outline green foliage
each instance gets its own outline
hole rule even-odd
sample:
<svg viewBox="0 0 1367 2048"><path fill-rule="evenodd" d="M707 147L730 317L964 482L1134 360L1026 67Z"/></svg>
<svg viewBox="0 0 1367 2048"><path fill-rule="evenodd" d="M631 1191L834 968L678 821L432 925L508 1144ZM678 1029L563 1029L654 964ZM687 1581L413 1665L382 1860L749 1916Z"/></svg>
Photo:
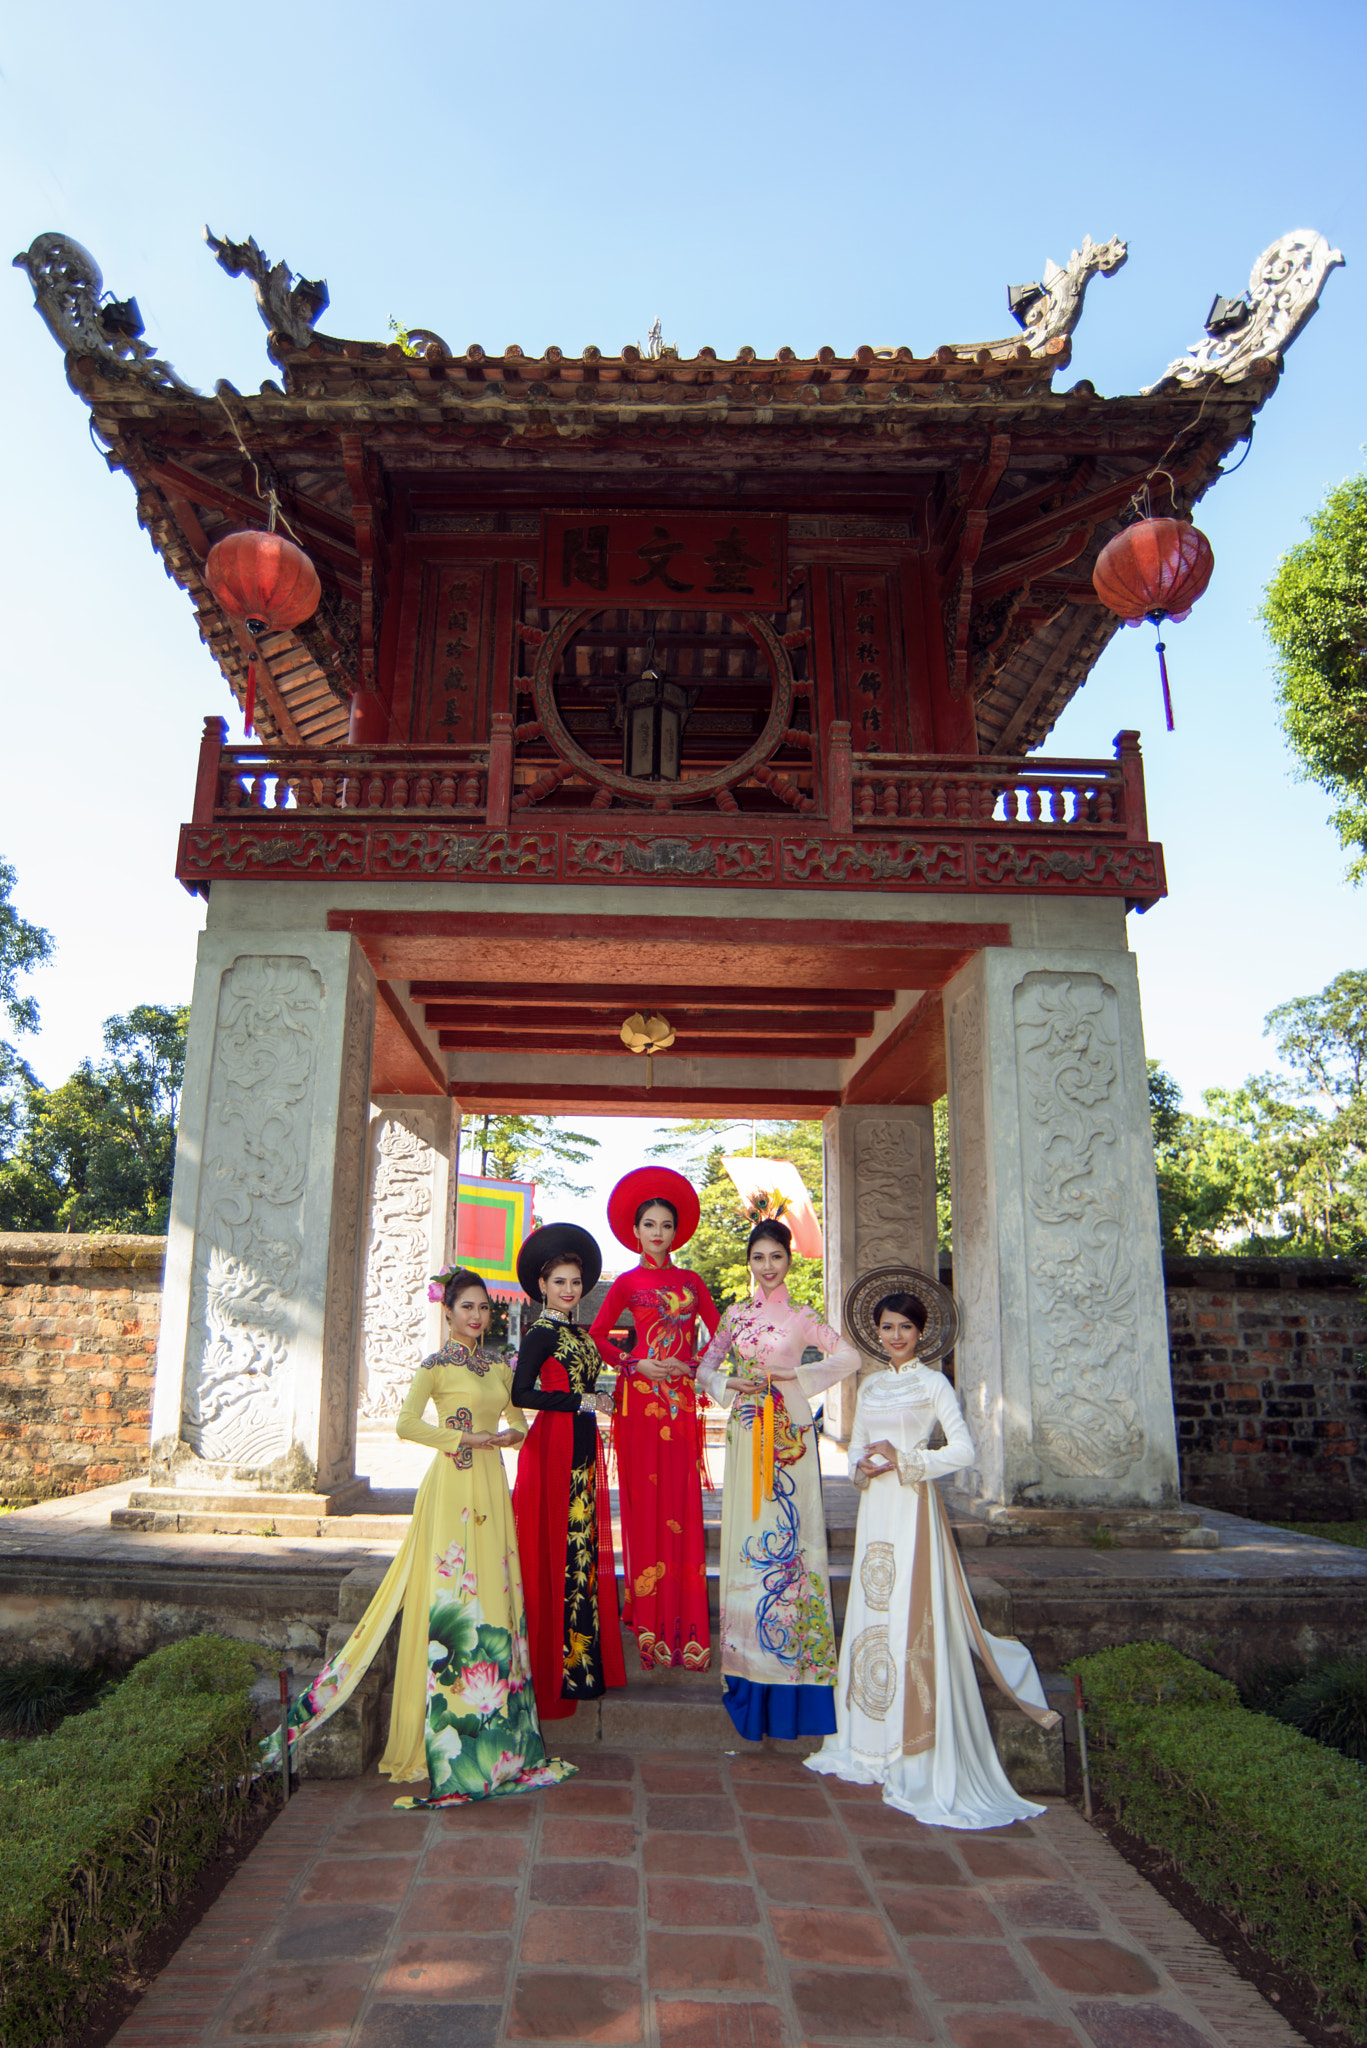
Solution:
<svg viewBox="0 0 1367 2048"><path fill-rule="evenodd" d="M1258 1710L1360 1763L1367 1763L1367 1658L1320 1659L1308 1669L1285 1672L1279 1685L1270 1675L1262 1681ZM1245 1688L1245 1703L1253 1704Z"/></svg>
<svg viewBox="0 0 1367 2048"><path fill-rule="evenodd" d="M23 1740L46 1732L68 1716L88 1709L110 1682L110 1674L103 1665L80 1666L65 1658L24 1660L0 1669L0 1736Z"/></svg>
<svg viewBox="0 0 1367 2048"><path fill-rule="evenodd" d="M1344 849L1355 854L1347 872L1354 882L1367 878L1367 477L1352 478L1330 492L1310 523L1310 538L1287 551L1267 589L1261 617L1275 651L1278 694L1285 734L1306 778L1319 784L1339 804L1330 819Z"/></svg>
<svg viewBox="0 0 1367 2048"><path fill-rule="evenodd" d="M1273 1525L1284 1529L1367 1550L1367 1521L1324 1523L1278 1522Z"/></svg>
<svg viewBox="0 0 1367 2048"><path fill-rule="evenodd" d="M1094 1780L1127 1828L1169 1856L1200 1897L1236 1915L1268 1954L1306 1975L1331 2013L1360 2030L1367 2017L1367 1771L1300 1733L1241 1707L1233 1688L1163 1644L1147 1642L1083 1657L1068 1668L1085 1682Z"/></svg>
<svg viewBox="0 0 1367 2048"><path fill-rule="evenodd" d="M70 2029L78 2009L135 1951L143 1936L172 1911L225 1831L237 1828L248 1799L251 1659L239 1646L209 1635L176 1645L145 1660L92 1711L66 1720L51 1733L0 1752L0 2043L5 2048L46 2048Z"/></svg>
<svg viewBox="0 0 1367 2048"><path fill-rule="evenodd" d="M536 1182L540 1191L584 1200L592 1189L570 1178L570 1171L589 1163L599 1141L593 1136L565 1128L555 1117L510 1115L473 1118L463 1127L461 1145L461 1170L491 1179ZM539 1215L539 1221L553 1220Z"/></svg>
<svg viewBox="0 0 1367 2048"><path fill-rule="evenodd" d="M396 344L407 357L418 358L421 352L411 340L409 330L391 315L388 320L388 326Z"/></svg>
<svg viewBox="0 0 1367 2048"><path fill-rule="evenodd" d="M937 1246L939 1251L948 1255L952 1253L953 1234L952 1225L951 1177L948 1126L948 1098L942 1098L933 1105L936 1183Z"/></svg>
<svg viewBox="0 0 1367 2048"><path fill-rule="evenodd" d="M166 1229L173 1169L176 1119L185 1058L188 1009L141 1004L125 1016L110 1017L104 1027L106 1058L97 1066L86 1060L66 1082L49 1091L28 1075L23 1081L18 1139L0 1165L0 1229L104 1231L159 1234Z"/></svg>
<svg viewBox="0 0 1367 2048"><path fill-rule="evenodd" d="M707 1285L719 1309L750 1295L751 1284L745 1260L745 1242L753 1221L722 1164L723 1157L753 1150L757 1157L790 1160L801 1174L819 1218L822 1214L824 1168L821 1124L815 1121L783 1120L731 1123L721 1119L693 1119L675 1126L656 1143L651 1156L676 1156L698 1185L701 1210L699 1229L682 1255ZM787 1280L792 1302L809 1305L825 1317L823 1262L795 1256Z"/></svg>
<svg viewBox="0 0 1367 2048"><path fill-rule="evenodd" d="M1239 1089L1213 1088L1204 1092L1205 1117L1182 1112L1180 1089L1155 1061L1150 1063L1150 1100L1164 1247L1179 1252L1230 1250L1314 1256L1359 1256L1367 1252L1367 971L1345 970L1319 994L1282 1004L1268 1014L1266 1029L1276 1040L1285 1072L1251 1077Z"/></svg>
<svg viewBox="0 0 1367 2048"><path fill-rule="evenodd" d="M18 979L49 959L54 949L50 934L22 918L9 899L17 878L14 869L0 857L0 1011L18 1031L32 1033L38 1029L39 1017L35 999L19 992ZM26 1091L37 1083L31 1070L12 1045L0 1037L0 1168L9 1157L18 1141L22 1120L22 1106Z"/></svg>

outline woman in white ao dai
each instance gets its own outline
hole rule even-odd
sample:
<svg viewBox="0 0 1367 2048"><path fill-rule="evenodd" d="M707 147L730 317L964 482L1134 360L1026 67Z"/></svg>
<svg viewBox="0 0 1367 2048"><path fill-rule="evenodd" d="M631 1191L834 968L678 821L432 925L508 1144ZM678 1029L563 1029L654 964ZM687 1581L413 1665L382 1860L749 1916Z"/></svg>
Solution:
<svg viewBox="0 0 1367 2048"><path fill-rule="evenodd" d="M1047 1728L1055 1725L1030 1654L1019 1642L987 1635L978 1618L934 1479L972 1466L975 1450L954 1392L941 1372L916 1363L915 1352L927 1315L914 1296L897 1293L878 1303L873 1320L893 1368L872 1374L860 1389L849 1451L850 1476L861 1491L854 1564L836 1685L837 1730L807 1762L808 1769L852 1782L882 1785L884 1802L930 1825L982 1830L1043 1812L1012 1789L996 1754L972 1661L975 1649L998 1686L1022 1711ZM927 1446L937 1420L945 1436L945 1448L933 1451Z"/></svg>

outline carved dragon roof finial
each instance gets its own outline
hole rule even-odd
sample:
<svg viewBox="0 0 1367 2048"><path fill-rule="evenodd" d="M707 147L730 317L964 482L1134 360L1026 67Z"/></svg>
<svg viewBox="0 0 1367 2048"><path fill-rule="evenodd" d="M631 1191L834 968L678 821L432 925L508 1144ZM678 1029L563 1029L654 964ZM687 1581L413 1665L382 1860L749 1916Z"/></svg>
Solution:
<svg viewBox="0 0 1367 2048"><path fill-rule="evenodd" d="M130 375L151 390L199 396L141 337L144 325L135 300L117 301L104 288L102 272L85 247L56 231L37 235L27 251L15 256L13 264L26 270L34 291L36 308L61 348L69 353L101 362L108 369Z"/></svg>
<svg viewBox="0 0 1367 2048"><path fill-rule="evenodd" d="M297 277L285 262L273 264L251 236L244 244L215 237L206 224L203 236L228 276L246 275L251 278L260 315L269 332L281 332L298 347L307 347L312 337L312 329L331 301L326 281Z"/></svg>
<svg viewBox="0 0 1367 2048"><path fill-rule="evenodd" d="M1226 382L1240 382L1259 361L1278 361L1316 310L1328 273L1345 262L1340 250L1330 248L1327 239L1313 230L1295 230L1283 236L1260 255L1253 266L1246 295L1235 301L1215 301L1205 335L1183 356L1171 362L1161 379L1144 391L1145 397L1178 386L1191 386L1216 373Z"/></svg>
<svg viewBox="0 0 1367 2048"><path fill-rule="evenodd" d="M1048 342L1071 335L1081 315L1087 286L1096 273L1109 277L1125 264L1128 254L1127 243L1116 235L1102 245L1095 245L1088 234L1062 267L1047 259L1042 282L1008 289L1009 309L1024 330L1032 353L1042 354Z"/></svg>

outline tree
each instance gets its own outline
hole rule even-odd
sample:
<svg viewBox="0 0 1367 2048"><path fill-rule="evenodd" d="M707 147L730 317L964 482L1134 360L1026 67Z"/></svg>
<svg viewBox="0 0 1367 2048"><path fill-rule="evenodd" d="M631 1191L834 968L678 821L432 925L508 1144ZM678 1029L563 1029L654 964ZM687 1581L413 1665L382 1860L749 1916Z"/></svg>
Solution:
<svg viewBox="0 0 1367 2048"><path fill-rule="evenodd" d="M0 1010L19 1033L35 1033L39 1026L38 1006L32 997L19 993L19 978L51 958L54 949L51 937L45 930L24 920L9 899L17 878L14 869L0 857ZM15 1148L22 1119L22 1102L27 1089L37 1084L32 1071L13 1046L0 1038L0 1165L8 1159Z"/></svg>
<svg viewBox="0 0 1367 2048"><path fill-rule="evenodd" d="M719 1308L749 1295L751 1282L745 1260L745 1241L753 1221L722 1164L723 1156L752 1149L757 1157L791 1160L801 1175L820 1218L823 1200L823 1150L821 1124L798 1119L731 1123L723 1119L693 1119L678 1125L653 1146L651 1157L681 1156L695 1168L701 1212L698 1230L682 1256L708 1286ZM792 1301L810 1305L825 1318L823 1261L794 1256L787 1283Z"/></svg>
<svg viewBox="0 0 1367 2048"><path fill-rule="evenodd" d="M104 1027L106 1058L97 1066L85 1060L64 1084L49 1091L28 1075L23 1084L18 1142L0 1168L0 1228L161 1233L167 1228L174 1158L175 1130L184 1065L188 1009L141 1005L126 1015L109 1018Z"/></svg>
<svg viewBox="0 0 1367 2048"><path fill-rule="evenodd" d="M570 1178L567 1171L587 1164L600 1142L593 1136L564 1128L553 1116L505 1116L473 1117L462 1132L462 1170L498 1180L534 1182L544 1189L584 1200L592 1193L591 1188Z"/></svg>
<svg viewBox="0 0 1367 2048"><path fill-rule="evenodd" d="M1355 883L1367 878L1367 474L1345 482L1330 492L1310 523L1310 538L1287 551L1266 591L1261 617L1273 645L1283 729L1306 777L1322 786L1339 804L1330 819L1345 849L1356 853L1347 870Z"/></svg>
<svg viewBox="0 0 1367 2048"><path fill-rule="evenodd" d="M1164 1248L1189 1252L1222 1250L1294 1255L1357 1256L1367 1252L1367 973L1348 969L1319 994L1283 1004L1269 1013L1265 1027L1275 1037L1286 1072L1250 1077L1239 1089L1209 1088L1204 1094L1205 1117L1184 1113L1177 1084L1156 1063L1150 1063L1150 1098Z"/></svg>

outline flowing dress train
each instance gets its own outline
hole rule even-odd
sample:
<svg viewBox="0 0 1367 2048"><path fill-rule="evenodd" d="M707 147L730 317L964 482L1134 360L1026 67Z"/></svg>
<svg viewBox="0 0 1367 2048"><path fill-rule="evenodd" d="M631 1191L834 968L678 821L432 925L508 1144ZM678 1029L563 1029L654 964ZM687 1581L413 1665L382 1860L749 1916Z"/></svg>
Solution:
<svg viewBox="0 0 1367 2048"><path fill-rule="evenodd" d="M831 1690L837 1667L817 1437L809 1401L858 1368L858 1353L806 1307L794 1307L783 1284L767 1297L728 1307L699 1366L698 1382L709 1397L728 1409L721 1545L721 1663L725 1707L745 1740L829 1733L836 1725ZM801 1365L803 1351L814 1346L825 1355L819 1364ZM747 1382L739 1394L726 1383L732 1376Z"/></svg>
<svg viewBox="0 0 1367 2048"><path fill-rule="evenodd" d="M975 1449L954 1392L940 1371L914 1365L872 1374L860 1389L849 1450L849 1471L861 1492L853 1573L842 1641L836 1695L836 1728L806 1768L860 1784L881 1784L885 1803L927 1824L968 1830L995 1827L1045 1811L1013 1791L998 1759L973 1665L975 1651L1001 1692L1040 1726L1056 1726L1028 1650L1018 1641L991 1636L982 1628L934 1479L972 1465ZM898 1465L871 1479L855 1469L870 1444L882 1439L895 1447ZM941 1451L926 1448L937 1420L947 1441Z"/></svg>
<svg viewBox="0 0 1367 2048"><path fill-rule="evenodd" d="M429 1778L428 1798L399 1798L400 1807L456 1804L555 1784L576 1768L545 1755L534 1698L521 1573L510 1497L500 1451L453 1446L453 1431L497 1432L505 1416L518 1429L525 1424L510 1402L512 1374L501 1357L450 1342L419 1368L396 1422L397 1435L438 1451L418 1489L404 1542L354 1632L291 1709L287 1721L291 1747L335 1713L351 1696L402 1609L389 1732L379 1770L400 1782ZM263 1769L280 1766L280 1730L262 1745ZM441 1426L422 1420L429 1402L435 1405Z"/></svg>

